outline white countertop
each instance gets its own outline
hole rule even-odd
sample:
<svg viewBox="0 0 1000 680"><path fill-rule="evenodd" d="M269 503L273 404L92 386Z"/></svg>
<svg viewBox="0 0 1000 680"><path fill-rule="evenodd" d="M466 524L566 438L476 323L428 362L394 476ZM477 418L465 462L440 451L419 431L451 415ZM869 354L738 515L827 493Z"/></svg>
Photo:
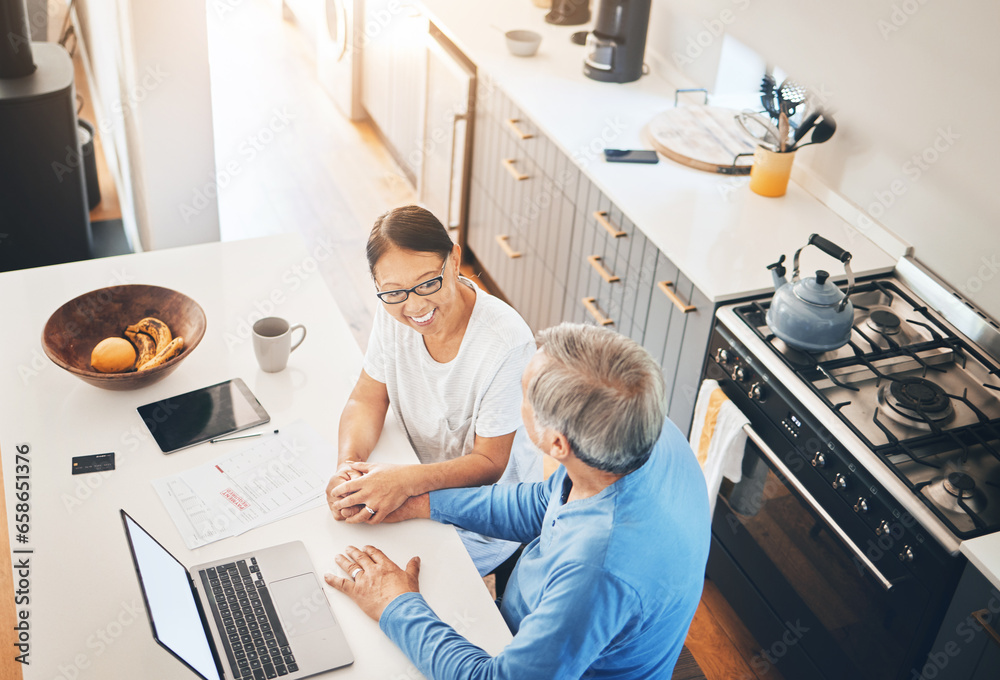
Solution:
<svg viewBox="0 0 1000 680"><path fill-rule="evenodd" d="M995 588L1000 589L1000 533L993 534L965 541L961 545L960 550L969 560L992 584Z"/></svg>
<svg viewBox="0 0 1000 680"><path fill-rule="evenodd" d="M593 26L557 27L544 22L545 12L526 0L503 2L478 2L471 0L419 0L432 21L539 126L640 229L712 301L719 302L771 290L771 279L766 267L784 253L790 257L815 231L853 253L852 267L857 275L889 271L895 260L793 181L782 199L760 197L749 190L747 177L730 177L694 170L662 157L658 165L609 164L603 161L603 148L648 148L641 131L653 115L673 107L674 87L654 74L628 84L600 83L582 75L584 48L569 42L570 34ZM528 59L508 54L502 30L531 29L543 35L538 54ZM803 254L803 270L827 269L839 277L837 263L813 247Z"/></svg>
<svg viewBox="0 0 1000 680"><path fill-rule="evenodd" d="M362 355L320 275L298 236L278 237L202 245L0 274L0 317L6 321L0 330L0 441L9 527L14 525L15 445L31 445L31 498L29 542L11 547L32 549L30 583L31 665L23 667L24 678L191 678L190 672L153 641L117 510L124 508L187 565L297 539L304 540L318 574L338 570L333 559L347 545L377 545L400 564L421 555L421 590L437 614L490 653L499 653L512 637L453 528L425 520L372 527L336 523L324 506L192 551L188 550L149 481L205 462L255 442L197 446L166 456L159 451L135 410L138 405L240 376L271 415L270 429L304 418L335 447L340 412L361 369ZM92 387L54 365L42 352L40 337L46 320L61 304L86 291L123 283L145 283L170 287L194 298L205 310L209 325L203 341L174 373L154 385L136 391L114 392ZM418 677L412 664L345 595L326 587L327 596L356 658L354 665L328 674L332 679ZM257 366L248 332L253 320L272 313L307 325L308 336L282 373L265 374ZM411 448L391 414L372 460L417 462ZM71 456L116 451L116 468L113 472L71 476Z"/></svg>

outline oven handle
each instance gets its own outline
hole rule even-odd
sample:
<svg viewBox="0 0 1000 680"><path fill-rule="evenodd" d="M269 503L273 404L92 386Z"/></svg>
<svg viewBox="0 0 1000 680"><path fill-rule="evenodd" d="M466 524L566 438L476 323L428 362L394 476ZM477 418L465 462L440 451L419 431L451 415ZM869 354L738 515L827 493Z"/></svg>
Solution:
<svg viewBox="0 0 1000 680"><path fill-rule="evenodd" d="M886 592L893 590L893 585L889 579L885 577L864 553L861 549L857 547L847 534L819 504L776 454L749 424L744 424L743 429L748 436L774 466L796 490L811 508L851 551L855 557L879 583Z"/></svg>

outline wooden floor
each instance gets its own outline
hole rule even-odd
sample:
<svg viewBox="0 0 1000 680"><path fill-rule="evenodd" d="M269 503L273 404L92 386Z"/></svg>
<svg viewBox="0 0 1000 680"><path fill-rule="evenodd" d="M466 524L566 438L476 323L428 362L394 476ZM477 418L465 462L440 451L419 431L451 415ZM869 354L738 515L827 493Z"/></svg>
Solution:
<svg viewBox="0 0 1000 680"><path fill-rule="evenodd" d="M376 305L363 252L369 226L377 215L394 206L415 202L416 196L367 123L351 123L339 114L316 80L312 52L295 26L282 20L278 0L243 0L222 16L209 8L208 14L217 168L242 158L241 172L219 191L220 226L223 240L299 231L310 246L328 238L334 243L336 256L325 263L322 273L361 347L365 349ZM759 647L711 581L706 581L702 599L674 674L674 680L780 680L780 674L760 662ZM291 123L249 162L239 148L259 132L279 111L292 117ZM13 607L11 595L0 597L0 646L10 650ZM103 200L95 219L114 217L118 207L113 185L107 187L102 176ZM21 677L20 668L6 651L0 658L0 679ZM0 592L13 593L9 561L0 559ZM0 484L0 538L5 546L7 526ZM547 475L557 464L546 461Z"/></svg>

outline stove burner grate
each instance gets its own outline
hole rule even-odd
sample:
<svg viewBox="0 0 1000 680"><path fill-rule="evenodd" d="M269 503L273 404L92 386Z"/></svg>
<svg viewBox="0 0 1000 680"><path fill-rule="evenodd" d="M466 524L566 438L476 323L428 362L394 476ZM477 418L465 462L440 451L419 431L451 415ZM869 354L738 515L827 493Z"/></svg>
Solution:
<svg viewBox="0 0 1000 680"><path fill-rule="evenodd" d="M879 389L878 396L880 402L886 406L885 413L889 418L905 426L922 430L936 430L937 426L951 417L954 412L950 396L937 384L927 379L911 377L909 378L891 379Z"/></svg>
<svg viewBox="0 0 1000 680"><path fill-rule="evenodd" d="M949 473L926 483L926 496L942 509L957 515L967 515L978 528L986 525L978 515L988 506L986 496L976 485L974 478L965 472L958 471Z"/></svg>

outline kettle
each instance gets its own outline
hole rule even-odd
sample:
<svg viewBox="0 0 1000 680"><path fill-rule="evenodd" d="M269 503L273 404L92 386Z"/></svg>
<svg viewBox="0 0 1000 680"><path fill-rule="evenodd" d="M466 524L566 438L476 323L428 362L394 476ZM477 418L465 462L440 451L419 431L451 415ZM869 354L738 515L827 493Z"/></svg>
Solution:
<svg viewBox="0 0 1000 680"><path fill-rule="evenodd" d="M785 280L784 254L776 263L769 265L776 290L766 315L767 325L776 336L793 348L816 353L834 350L846 344L850 339L854 319L853 306L849 299L856 280L850 267L851 254L818 234L812 234L806 245L796 251L793 258L792 281ZM799 258L803 248L813 245L843 263L849 281L846 293L829 280L829 273L819 269L814 276L799 280Z"/></svg>

